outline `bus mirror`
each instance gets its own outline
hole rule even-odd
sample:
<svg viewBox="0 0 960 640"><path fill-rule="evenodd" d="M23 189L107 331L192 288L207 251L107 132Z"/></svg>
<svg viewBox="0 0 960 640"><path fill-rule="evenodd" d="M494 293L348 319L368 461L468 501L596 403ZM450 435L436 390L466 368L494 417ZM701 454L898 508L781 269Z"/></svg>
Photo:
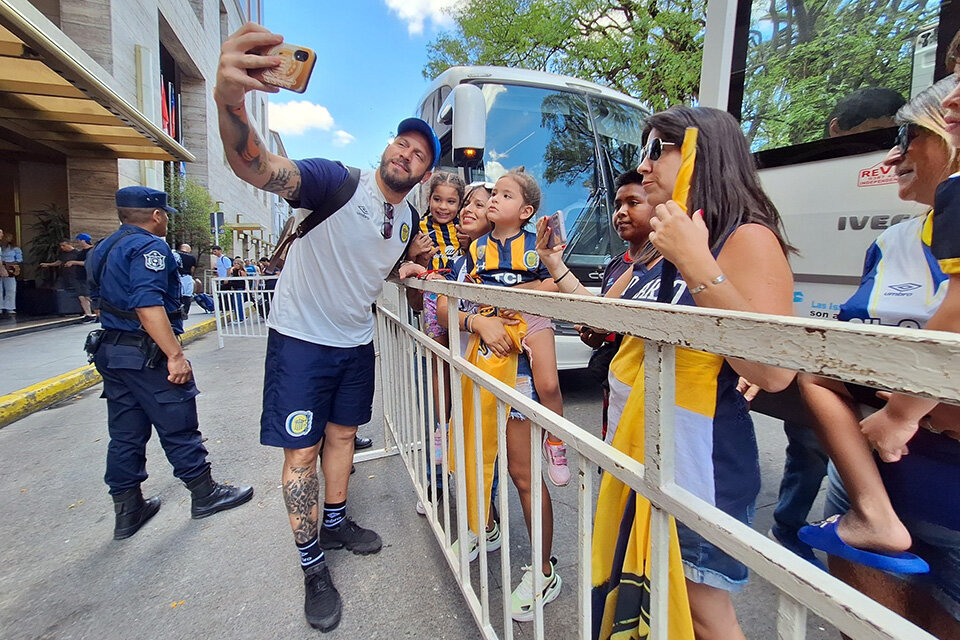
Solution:
<svg viewBox="0 0 960 640"><path fill-rule="evenodd" d="M480 168L483 158L486 133L486 103L480 88L470 84L461 84L454 88L441 107L437 118L445 124L452 124L452 140L454 165L459 167Z"/></svg>

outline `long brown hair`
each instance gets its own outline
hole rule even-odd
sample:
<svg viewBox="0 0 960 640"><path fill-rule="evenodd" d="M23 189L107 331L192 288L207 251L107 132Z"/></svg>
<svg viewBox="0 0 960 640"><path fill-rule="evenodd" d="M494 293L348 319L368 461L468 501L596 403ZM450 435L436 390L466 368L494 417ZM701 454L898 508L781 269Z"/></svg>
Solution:
<svg viewBox="0 0 960 640"><path fill-rule="evenodd" d="M771 230L777 238L785 254L797 251L787 241L779 213L760 185L755 161L737 121L729 113L713 108L676 106L649 117L645 122L643 141L645 145L651 129L656 128L664 141L680 145L687 127L698 127L697 153L690 195L690 211L703 210L705 222L709 230L710 251L716 251L731 232L742 224L751 223L761 224Z"/></svg>

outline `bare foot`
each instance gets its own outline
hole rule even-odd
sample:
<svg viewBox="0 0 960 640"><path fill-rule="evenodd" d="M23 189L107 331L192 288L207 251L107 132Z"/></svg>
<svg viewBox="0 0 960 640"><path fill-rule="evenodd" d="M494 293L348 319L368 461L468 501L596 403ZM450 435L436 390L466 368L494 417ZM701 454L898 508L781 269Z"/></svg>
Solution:
<svg viewBox="0 0 960 640"><path fill-rule="evenodd" d="M912 543L911 536L901 521L891 511L890 518L875 517L871 521L852 509L840 517L837 526L837 533L845 543L858 549L878 552L893 553L905 551L911 547Z"/></svg>

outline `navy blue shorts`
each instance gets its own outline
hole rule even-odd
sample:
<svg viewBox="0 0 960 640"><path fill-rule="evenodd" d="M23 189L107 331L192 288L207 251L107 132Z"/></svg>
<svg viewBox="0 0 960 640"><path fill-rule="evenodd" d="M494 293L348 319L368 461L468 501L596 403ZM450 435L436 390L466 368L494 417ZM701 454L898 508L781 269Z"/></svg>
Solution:
<svg viewBox="0 0 960 640"><path fill-rule="evenodd" d="M270 329L266 353L260 442L265 445L294 449L308 448L317 444L323 436L326 423L331 422L345 426L356 426L371 421L375 382L375 356L372 342L361 346L345 348L323 346L284 335Z"/></svg>

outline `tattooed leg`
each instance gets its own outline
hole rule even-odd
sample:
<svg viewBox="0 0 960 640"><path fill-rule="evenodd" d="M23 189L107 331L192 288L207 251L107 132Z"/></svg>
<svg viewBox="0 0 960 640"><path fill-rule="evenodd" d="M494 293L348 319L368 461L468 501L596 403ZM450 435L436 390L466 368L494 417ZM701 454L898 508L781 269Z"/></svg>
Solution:
<svg viewBox="0 0 960 640"><path fill-rule="evenodd" d="M296 543L301 546L310 543L317 537L319 513L319 480L317 470L319 445L305 449L285 449L285 462L283 470L283 497Z"/></svg>

